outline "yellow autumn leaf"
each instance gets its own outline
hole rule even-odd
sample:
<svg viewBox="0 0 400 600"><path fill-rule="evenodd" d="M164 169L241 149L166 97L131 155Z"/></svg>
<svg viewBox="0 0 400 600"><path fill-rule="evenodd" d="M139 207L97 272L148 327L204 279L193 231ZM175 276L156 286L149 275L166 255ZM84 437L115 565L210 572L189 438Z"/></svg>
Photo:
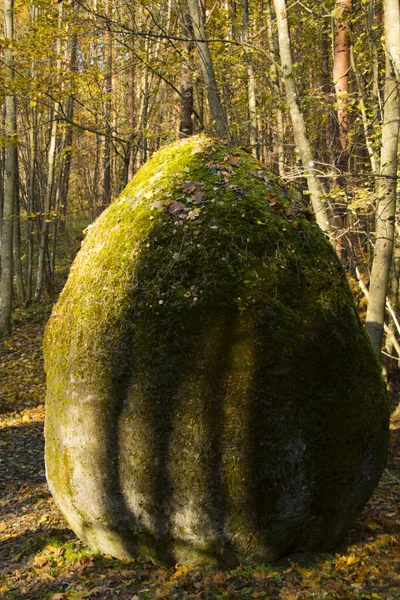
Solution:
<svg viewBox="0 0 400 600"><path fill-rule="evenodd" d="M348 566L356 564L359 560L354 554L350 554L349 556L345 557L345 561L344 561Z"/></svg>
<svg viewBox="0 0 400 600"><path fill-rule="evenodd" d="M189 569L187 566L183 565L178 565L175 572L172 577L173 579L176 578L182 577L182 576L187 574L189 570Z"/></svg>

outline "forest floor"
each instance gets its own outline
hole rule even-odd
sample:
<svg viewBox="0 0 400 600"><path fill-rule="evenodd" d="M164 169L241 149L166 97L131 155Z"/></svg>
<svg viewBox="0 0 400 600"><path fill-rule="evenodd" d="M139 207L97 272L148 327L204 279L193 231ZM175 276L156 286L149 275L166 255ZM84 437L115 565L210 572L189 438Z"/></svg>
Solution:
<svg viewBox="0 0 400 600"><path fill-rule="evenodd" d="M141 600L169 598L210 599L237 599L258 598L286 600L309 599L400 599L400 411L395 411L392 417L390 454L388 469L356 524L339 546L329 553L297 554L268 565L241 566L233 570L188 568L178 565L170 570L139 560L120 561L107 556L93 553L77 540L58 510L46 486L43 453L44 449L43 432L45 383L41 347L44 325L50 306L17 312L12 336L0 343L0 599L37 599L66 600L119 598L123 600Z"/></svg>

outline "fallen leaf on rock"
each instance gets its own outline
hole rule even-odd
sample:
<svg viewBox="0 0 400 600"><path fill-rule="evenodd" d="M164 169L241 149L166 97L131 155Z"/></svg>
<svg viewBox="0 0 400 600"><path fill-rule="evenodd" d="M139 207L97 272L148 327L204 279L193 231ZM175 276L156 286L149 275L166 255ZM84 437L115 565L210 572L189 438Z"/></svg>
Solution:
<svg viewBox="0 0 400 600"><path fill-rule="evenodd" d="M186 208L185 204L181 202L176 201L172 201L167 204L168 211L172 214L175 214L184 211Z"/></svg>
<svg viewBox="0 0 400 600"><path fill-rule="evenodd" d="M193 199L194 203L196 204L200 204L205 201L202 199L204 198L205 194L203 191L198 191L194 194Z"/></svg>
<svg viewBox="0 0 400 600"><path fill-rule="evenodd" d="M183 191L187 193L188 192L192 192L196 190L196 183L195 183L191 181L186 181L183 186Z"/></svg>
<svg viewBox="0 0 400 600"><path fill-rule="evenodd" d="M200 208L195 208L188 213L187 218L191 220L192 220L196 219L199 215L201 210Z"/></svg>

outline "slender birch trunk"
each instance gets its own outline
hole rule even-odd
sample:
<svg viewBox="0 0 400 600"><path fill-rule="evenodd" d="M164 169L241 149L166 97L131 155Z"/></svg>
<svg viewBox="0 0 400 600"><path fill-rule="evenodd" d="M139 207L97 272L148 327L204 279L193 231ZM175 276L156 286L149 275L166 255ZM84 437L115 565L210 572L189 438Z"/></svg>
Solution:
<svg viewBox="0 0 400 600"><path fill-rule="evenodd" d="M370 282L368 307L366 321L366 328L371 337L376 353L380 356L383 332L385 308L392 257L395 227L398 148L400 117L400 101L398 88L400 80L400 12L398 0L384 0L384 20L386 64L382 134L380 169L376 190L377 201L376 210L376 240Z"/></svg>
<svg viewBox="0 0 400 600"><path fill-rule="evenodd" d="M5 135L6 139L5 158L4 191L2 229L1 261L0 298L0 336L9 336L11 329L12 295L13 287L13 214L15 202L17 171L17 152L16 101L15 94L13 90L14 72L14 58L12 45L14 40L14 0L4 0L4 29L5 39L7 43L4 52L4 75L7 88L7 94L5 100Z"/></svg>
<svg viewBox="0 0 400 600"><path fill-rule="evenodd" d="M251 55L245 47L245 56L247 75L247 90L248 100L249 122L249 144L252 150L253 157L257 157L258 138L257 125L256 94L256 82L254 70L252 62ZM242 0L242 38L244 43L248 44L250 40L249 23L249 5L248 0Z"/></svg>
<svg viewBox="0 0 400 600"><path fill-rule="evenodd" d="M111 122L112 110L113 56L113 47L111 33L107 31L105 45L105 54L106 72L104 78L104 91L105 95L104 114L105 128L107 133L104 138L103 167L103 187L102 210L111 203L111 142L112 126ZM109 0L106 1L106 14L109 15L110 11L110 5Z"/></svg>
<svg viewBox="0 0 400 600"><path fill-rule="evenodd" d="M189 11L192 21L195 43L199 56L202 73L206 88L209 105L216 133L222 139L230 139L230 135L228 126L221 102L212 61L207 41L203 12L200 0L188 0L188 5Z"/></svg>
<svg viewBox="0 0 400 600"><path fill-rule="evenodd" d="M184 59L182 66L181 81L181 85L180 89L181 93L180 119L179 130L179 136L183 138L193 135L194 125L193 121L194 111L193 76L192 63L193 45L191 41L183 43ZM191 19L189 14L186 10L183 15L183 26L185 34L188 38L193 37L193 31Z"/></svg>
<svg viewBox="0 0 400 600"><path fill-rule="evenodd" d="M129 135L128 161L127 174L127 184L133 178L135 170L135 154L133 150L133 142L136 136L135 135L135 60L134 45L130 52L130 63L128 73L128 113ZM130 29L134 31L135 24L133 11L133 7L131 7L131 11L129 25ZM134 36L132 36L132 40L129 42L133 45L135 43Z"/></svg>
<svg viewBox="0 0 400 600"><path fill-rule="evenodd" d="M13 257L15 280L15 285L18 302L21 307L25 304L25 295L22 266L20 250L21 235L20 232L20 209L19 202L18 183L17 181L14 203L13 245ZM18 172L18 164L17 166L17 174Z"/></svg>
<svg viewBox="0 0 400 600"><path fill-rule="evenodd" d="M157 132L157 136L155 140L155 148L152 150L158 150L161 144L162 129L165 117L165 108L166 110L165 101L167 92L165 79L161 79L159 86L158 122ZM172 5L172 0L167 0L166 15L166 21L164 26L163 24L163 30L166 36L168 36L170 32L171 25ZM161 46L161 52L163 52L163 48Z"/></svg>
<svg viewBox="0 0 400 600"><path fill-rule="evenodd" d="M364 89L361 76L360 75L356 65L353 49L351 47L350 52L350 56L351 66L355 76L357 92L359 103L359 108L361 113L363 128L365 142L370 161L372 172L375 176L378 172L379 166L379 158L374 148L370 133L370 124L364 99Z"/></svg>
<svg viewBox="0 0 400 600"><path fill-rule="evenodd" d="M369 0L367 11L367 22L366 24L368 33L368 37L372 59L371 63L372 73L372 89L373 95L377 102L377 106L380 113L382 112L382 103L380 86L379 81L379 56L377 42L379 35L379 27L382 22L382 10L380 4L376 4L376 0Z"/></svg>
<svg viewBox="0 0 400 600"><path fill-rule="evenodd" d="M63 230L65 227L65 220L67 213L68 194L72 155L73 129L72 123L74 111L74 97L70 93L66 101L65 112L66 122L64 125L60 149L60 154L58 174L58 181L56 189L53 223L53 232L50 259L50 269L51 287L54 287L56 255L59 228ZM69 52L69 66L70 72L75 72L77 68L77 50L78 40L75 32L72 36Z"/></svg>
<svg viewBox="0 0 400 600"><path fill-rule="evenodd" d="M37 161L38 118L37 106L35 96L31 100L29 111L30 115L29 142L29 169L27 185L27 215L26 238L25 274L26 304L31 304L33 290L32 289L33 267L35 210L35 200ZM35 5L31 5L30 12L31 25L35 26L38 14L38 7ZM37 80L37 61L33 58L31 66L31 76L34 82Z"/></svg>
<svg viewBox="0 0 400 600"><path fill-rule="evenodd" d="M0 150L0 256L1 258L2 229L3 209L4 203L4 187L5 165L5 149L3 144ZM3 102L0 107L0 130L2 137L4 134L4 123L5 105ZM0 266L1 268L1 261Z"/></svg>
<svg viewBox="0 0 400 600"><path fill-rule="evenodd" d="M393 252L392 270L390 284L390 303L395 313L398 313L399 303L400 265L400 238L395 234L395 242ZM386 335L385 344L386 351L391 357L393 354L393 350L395 349L393 341L396 339L396 328L392 316L390 316L388 328L389 327L390 334ZM387 357L385 357L385 368L388 375L392 369L393 361ZM400 354L398 354L399 360L400 358Z"/></svg>
<svg viewBox="0 0 400 600"><path fill-rule="evenodd" d="M74 115L74 107L75 103L73 93L71 90L66 103L66 123L65 127L62 147L63 153L62 161L60 171L61 176L60 187L60 213L66 218L68 207L68 193L72 159L73 127L72 123ZM77 72L77 63L78 35L74 33L71 40L69 64L69 68L71 72ZM75 8L78 10L79 6Z"/></svg>
<svg viewBox="0 0 400 600"><path fill-rule="evenodd" d="M283 112L279 105L279 101L276 110L276 136L274 136L274 161L277 165L276 171L280 177L285 177L284 146L284 127ZM267 33L268 41L268 47L270 56L274 56L277 50L276 43L274 39L271 0L267 0L266 5ZM277 95L281 95L281 88L278 71L275 61L271 61L269 70L271 81Z"/></svg>
<svg viewBox="0 0 400 600"><path fill-rule="evenodd" d="M323 186L318 179L315 167L314 158L310 143L307 134L303 115L300 109L299 98L293 68L286 2L285 0L274 0L275 11L277 17L280 57L284 80L287 102L288 102L290 114L296 146L297 146L307 182L312 205L316 216L317 223L324 232L330 233L331 229L329 219L328 211L323 198L324 194Z"/></svg>
<svg viewBox="0 0 400 600"><path fill-rule="evenodd" d="M38 268L36 284L34 296L35 301L39 300L41 295L45 273L46 263L46 257L48 254L48 243L49 231L51 220L51 214L54 184L55 179L56 161L57 130L61 106L59 101L55 101L53 116L51 124L50 141L48 155L48 168L46 192L42 225L38 264ZM58 30L59 34L57 40L56 49L57 61L56 68L57 78L59 79L61 68L61 38L60 34L63 16L63 2L58 3Z"/></svg>

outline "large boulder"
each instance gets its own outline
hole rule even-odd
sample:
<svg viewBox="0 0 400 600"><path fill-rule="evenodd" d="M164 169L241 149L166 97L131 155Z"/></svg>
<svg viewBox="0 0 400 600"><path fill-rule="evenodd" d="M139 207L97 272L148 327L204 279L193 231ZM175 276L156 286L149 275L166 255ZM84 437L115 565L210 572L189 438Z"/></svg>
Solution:
<svg viewBox="0 0 400 600"><path fill-rule="evenodd" d="M331 548L349 528L372 493L384 468L388 437L388 401L375 355L359 320L343 270L331 246L309 213L296 205L289 193L264 167L245 152L213 140L197 137L162 148L138 173L125 190L91 227L48 325L45 338L45 359L47 375L46 462L49 486L60 509L77 535L91 547L118 557L139 555L166 563L267 561L294 551Z"/></svg>

